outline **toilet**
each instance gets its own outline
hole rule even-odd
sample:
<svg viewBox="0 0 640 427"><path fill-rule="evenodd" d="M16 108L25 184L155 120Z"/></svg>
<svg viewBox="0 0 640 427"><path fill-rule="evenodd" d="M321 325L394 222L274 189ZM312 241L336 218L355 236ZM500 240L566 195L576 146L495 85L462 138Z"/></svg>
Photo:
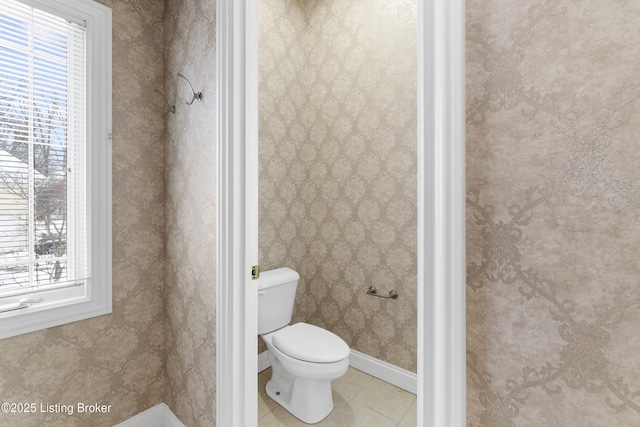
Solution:
<svg viewBox="0 0 640 427"><path fill-rule="evenodd" d="M300 420L309 424L317 423L330 414L333 409L331 382L345 374L348 368L350 349L344 340L331 332L319 327L301 322L290 325L298 282L300 277L294 270L284 267L260 273L258 281L258 332L268 348L268 355L272 370L272 376L266 386L267 395Z"/></svg>

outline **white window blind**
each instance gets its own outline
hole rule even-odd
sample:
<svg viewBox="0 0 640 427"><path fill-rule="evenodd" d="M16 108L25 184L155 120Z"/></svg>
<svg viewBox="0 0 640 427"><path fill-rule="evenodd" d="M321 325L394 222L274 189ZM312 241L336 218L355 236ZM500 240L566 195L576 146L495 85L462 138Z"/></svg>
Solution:
<svg viewBox="0 0 640 427"><path fill-rule="evenodd" d="M88 144L86 76L86 40L84 24L37 9L16 0L1 0L0 5L0 313L62 298L84 297L90 273L90 260L88 252L89 205L87 155Z"/></svg>

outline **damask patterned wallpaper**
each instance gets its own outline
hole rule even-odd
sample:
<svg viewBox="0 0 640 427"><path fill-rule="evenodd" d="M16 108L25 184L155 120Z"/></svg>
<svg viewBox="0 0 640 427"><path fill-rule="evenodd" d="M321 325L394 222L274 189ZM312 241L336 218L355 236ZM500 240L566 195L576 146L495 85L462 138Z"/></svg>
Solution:
<svg viewBox="0 0 640 427"><path fill-rule="evenodd" d="M165 92L169 103L176 105L176 113L165 113L166 134L165 163L165 188L166 302L166 384L165 401L184 424L191 427L209 427L215 425L216 301L215 297L216 275L215 269L216 191L216 47L215 43L216 25L215 0L170 0L166 2L165 25ZM203 91L203 101L187 105L191 93L187 83L177 76L178 71L186 76L197 91Z"/></svg>
<svg viewBox="0 0 640 427"><path fill-rule="evenodd" d="M113 314L103 316L0 341L0 389L3 402L29 402L49 404L103 403L111 406L110 412L104 414L74 413L0 414L0 426L20 427L47 426L111 426L163 401L164 386L163 237L163 146L162 101L153 95L153 89L161 89L163 56L162 33L163 3L156 0L101 0L113 13Z"/></svg>
<svg viewBox="0 0 640 427"><path fill-rule="evenodd" d="M263 270L287 265L302 274L293 321L306 321L328 329L342 337L352 348L414 372L416 365L416 38L416 1L260 0L259 7L260 262ZM383 294L396 288L401 298L389 301L364 294L372 284Z"/></svg>
<svg viewBox="0 0 640 427"><path fill-rule="evenodd" d="M467 0L467 259L468 426L640 426L640 374L638 328L640 320L640 135L640 2L624 0L532 0L513 2L498 0Z"/></svg>
<svg viewBox="0 0 640 427"><path fill-rule="evenodd" d="M640 320L640 230L640 146L635 142L640 128L639 4L632 0L530 0L508 3L502 0L467 0L467 90L468 426L632 426L640 424L640 369L636 326ZM265 269L288 265L303 274L296 317L329 328L346 339L353 348L408 369L415 368L414 242L415 170L415 56L403 56L415 50L415 6L402 2L357 6L356 2L266 1L260 3L261 260ZM164 400L187 425L211 425L215 417L215 280L213 239L197 231L215 225L214 175L215 108L207 94L215 94L215 10L211 0L167 1L164 93L179 106L175 116L167 113L161 98L148 96L163 85L163 2L154 0L103 0L114 12L114 314L0 341L0 382L4 399L50 402L102 401L118 408L99 420L110 426ZM96 425L95 417L46 414L31 417L0 415L0 425ZM181 71L205 92L204 102L187 108L181 103L185 88L173 74ZM364 296L369 283L386 292L392 282L402 297L394 302ZM167 130L166 160L163 154L163 111ZM165 211L167 261L162 269Z"/></svg>

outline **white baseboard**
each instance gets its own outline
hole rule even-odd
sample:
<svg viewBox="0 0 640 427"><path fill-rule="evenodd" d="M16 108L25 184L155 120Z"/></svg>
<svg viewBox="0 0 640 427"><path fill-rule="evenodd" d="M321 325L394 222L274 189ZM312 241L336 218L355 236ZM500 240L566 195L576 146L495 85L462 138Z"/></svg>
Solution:
<svg viewBox="0 0 640 427"><path fill-rule="evenodd" d="M366 373L374 377L414 394L417 394L417 374L378 359L352 349L349 358L350 366Z"/></svg>
<svg viewBox="0 0 640 427"><path fill-rule="evenodd" d="M268 356L268 350L266 350L261 353L259 353L258 358L258 373L262 372L263 371L271 366L270 363Z"/></svg>
<svg viewBox="0 0 640 427"><path fill-rule="evenodd" d="M132 417L125 421L114 426L115 427L185 427L165 403L160 403Z"/></svg>
<svg viewBox="0 0 640 427"><path fill-rule="evenodd" d="M381 380L414 394L417 394L417 374L378 359L355 350L351 350L349 361L350 366ZM268 352L264 351L258 355L258 372L265 370L270 366L268 358Z"/></svg>

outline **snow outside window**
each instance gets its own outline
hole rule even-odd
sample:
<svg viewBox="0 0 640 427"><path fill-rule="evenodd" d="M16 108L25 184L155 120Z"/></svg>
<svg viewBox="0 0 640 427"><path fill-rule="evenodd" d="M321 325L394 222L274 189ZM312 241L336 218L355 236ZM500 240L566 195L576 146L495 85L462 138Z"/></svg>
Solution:
<svg viewBox="0 0 640 427"><path fill-rule="evenodd" d="M90 0L68 0L63 3L53 0L1 0L0 5L0 338L7 337L111 312L111 10Z"/></svg>

